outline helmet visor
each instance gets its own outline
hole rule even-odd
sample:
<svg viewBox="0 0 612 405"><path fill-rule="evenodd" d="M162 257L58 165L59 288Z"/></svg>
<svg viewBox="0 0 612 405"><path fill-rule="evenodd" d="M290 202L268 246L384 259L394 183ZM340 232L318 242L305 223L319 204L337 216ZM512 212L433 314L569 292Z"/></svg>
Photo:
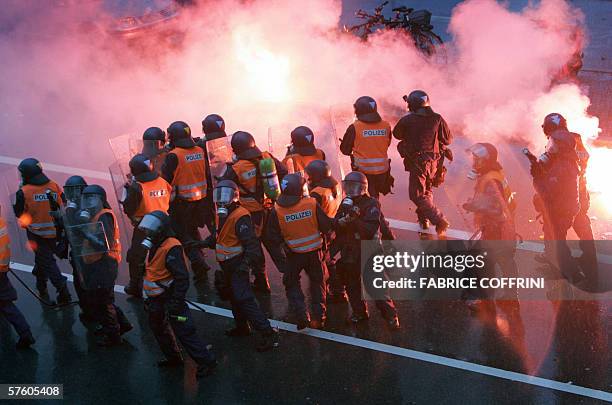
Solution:
<svg viewBox="0 0 612 405"><path fill-rule="evenodd" d="M347 196L354 197L360 196L364 194L365 194L365 184L359 182L351 181L344 181L342 182L344 191Z"/></svg>
<svg viewBox="0 0 612 405"><path fill-rule="evenodd" d="M101 196L97 194L86 194L81 196L81 208L83 209L97 211L102 209L103 203Z"/></svg>
<svg viewBox="0 0 612 405"><path fill-rule="evenodd" d="M163 225L160 219L153 215L148 214L143 217L138 226L138 228L146 234L156 234L162 229Z"/></svg>
<svg viewBox="0 0 612 405"><path fill-rule="evenodd" d="M214 203L219 204L228 204L232 202L236 199L236 193L234 189L230 187L218 187L213 190L213 199Z"/></svg>
<svg viewBox="0 0 612 405"><path fill-rule="evenodd" d="M65 194L67 200L70 201L75 202L79 202L80 200L82 191L84 187L82 186L65 186L64 189L64 196Z"/></svg>

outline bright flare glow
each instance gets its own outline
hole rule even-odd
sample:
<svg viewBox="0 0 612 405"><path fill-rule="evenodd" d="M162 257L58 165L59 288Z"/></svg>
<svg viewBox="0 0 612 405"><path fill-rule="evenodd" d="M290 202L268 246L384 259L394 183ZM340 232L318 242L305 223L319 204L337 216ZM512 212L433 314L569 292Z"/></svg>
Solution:
<svg viewBox="0 0 612 405"><path fill-rule="evenodd" d="M262 101L275 102L280 102L287 101L290 95L289 86L290 64L288 58L282 55L275 54L265 47L263 41L260 40L254 32L247 32L243 29L238 29L234 31L234 47L236 59L244 66L246 85L251 96Z"/></svg>

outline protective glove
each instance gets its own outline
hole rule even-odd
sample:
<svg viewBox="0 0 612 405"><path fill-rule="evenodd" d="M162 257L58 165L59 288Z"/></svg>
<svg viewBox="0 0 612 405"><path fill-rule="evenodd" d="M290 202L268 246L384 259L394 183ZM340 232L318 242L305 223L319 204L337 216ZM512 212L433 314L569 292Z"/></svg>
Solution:
<svg viewBox="0 0 612 405"><path fill-rule="evenodd" d="M353 222L356 217L349 215L345 215L338 220L338 224L342 227L346 226L352 222Z"/></svg>
<svg viewBox="0 0 612 405"><path fill-rule="evenodd" d="M168 303L167 305L167 309L170 316L177 316L183 314L186 309L186 305L184 299L175 298L171 298Z"/></svg>
<svg viewBox="0 0 612 405"><path fill-rule="evenodd" d="M204 248L213 249L216 247L216 239L213 235L209 235L206 239L200 241L196 240L192 240L184 242L183 245L185 248L192 249L200 249Z"/></svg>

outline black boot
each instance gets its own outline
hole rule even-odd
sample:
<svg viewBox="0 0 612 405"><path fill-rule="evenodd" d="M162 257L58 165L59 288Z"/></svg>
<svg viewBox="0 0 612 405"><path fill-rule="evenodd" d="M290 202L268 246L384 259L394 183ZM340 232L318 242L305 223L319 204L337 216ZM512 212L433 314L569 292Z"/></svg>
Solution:
<svg viewBox="0 0 612 405"><path fill-rule="evenodd" d="M254 278L253 287L254 291L258 292L262 294L269 295L271 292L269 281L266 273L256 273Z"/></svg>
<svg viewBox="0 0 612 405"><path fill-rule="evenodd" d="M450 225L450 224L446 219L442 218L436 226L436 232L438 236L438 239L446 239L446 233Z"/></svg>
<svg viewBox="0 0 612 405"><path fill-rule="evenodd" d="M37 278L36 281L36 287L40 296L44 297L48 297L47 281L42 279Z"/></svg>
<svg viewBox="0 0 612 405"><path fill-rule="evenodd" d="M174 358L166 359L162 360L157 363L158 368L172 368L179 367L183 365L183 361L182 358L178 357L172 357Z"/></svg>
<svg viewBox="0 0 612 405"><path fill-rule="evenodd" d="M265 352L273 349L279 347L279 335L277 330L273 328L263 331L258 331L259 337L259 341L255 349L259 352Z"/></svg>
<svg viewBox="0 0 612 405"><path fill-rule="evenodd" d="M27 333L20 337L17 343L16 344L16 348L22 350L30 348L31 345L35 343L35 340L31 333L31 332L28 331Z"/></svg>
<svg viewBox="0 0 612 405"><path fill-rule="evenodd" d="M199 283L205 281L207 278L207 273L210 269L210 266L204 261L196 263L192 263L193 278L194 282Z"/></svg>
<svg viewBox="0 0 612 405"><path fill-rule="evenodd" d="M97 345L101 347L112 347L121 345L123 341L120 336L103 335L105 336L102 339L97 342Z"/></svg>
<svg viewBox="0 0 612 405"><path fill-rule="evenodd" d="M57 303L60 304L66 304L71 302L72 298L69 292L67 285L64 285L58 292L57 299Z"/></svg>

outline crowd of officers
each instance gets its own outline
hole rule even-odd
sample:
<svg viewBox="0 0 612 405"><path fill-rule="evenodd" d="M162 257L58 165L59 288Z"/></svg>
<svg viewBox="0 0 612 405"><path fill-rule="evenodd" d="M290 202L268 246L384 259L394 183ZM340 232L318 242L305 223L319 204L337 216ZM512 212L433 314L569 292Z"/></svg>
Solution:
<svg viewBox="0 0 612 405"><path fill-rule="evenodd" d="M119 202L135 228L127 256L130 280L124 291L136 299L146 295L145 306L152 330L165 357L159 367L175 367L184 362L177 340L198 365L197 376L210 374L217 365L209 344L199 338L185 300L191 273L196 284L206 278L209 267L201 250L212 249L220 268L214 275L220 298L230 301L236 325L225 333L229 336L246 336L256 331L258 352L278 347L278 334L259 305L255 293L271 293L262 246L267 250L282 276L290 310L298 329L325 327L327 301L351 303L350 324L368 321L369 311L361 289L361 241L379 240L381 249L394 236L382 212L379 199L393 188L388 151L393 136L399 140L398 149L409 174L409 197L413 201L423 236L433 233L425 230L432 224L439 239L444 237L450 223L433 201L432 189L444 183L445 160L452 160L450 131L443 117L432 110L428 94L417 89L404 97L409 111L394 128L378 114L376 100L364 95L354 103L355 119L341 139L340 151L351 158L352 170L340 182L333 177L323 151L315 147L313 131L302 125L291 132L291 143L282 162L258 148L251 133L235 131L228 146L224 119L215 113L202 120L202 139L193 137L190 127L182 121L173 122L166 131L152 126L143 133L143 150L129 161L130 173ZM83 323L96 323L101 346L118 346L132 325L114 301L114 287L121 258L118 217L110 208L104 188L72 175L62 188L47 177L36 159L28 158L18 166L23 180L13 208L35 254L34 274L39 295L48 297L48 280L56 290L58 305L73 301L54 256L70 260ZM545 251L537 260L560 268L566 278L594 280L588 272L597 265L588 215L588 196L584 174L588 157L578 135L569 132L561 114L549 114L542 127L549 140L545 154L532 162L536 208L542 213L547 242ZM515 202L494 147L491 143L477 143L468 150L474 159L469 177L475 181L474 194L462 207L473 214L481 239L513 241L494 256L505 276L517 275L514 251L516 232L514 222ZM2 220L0 228L0 310L20 336L18 347L28 347L35 342L26 320L12 302L17 296L5 273L9 270L8 232ZM401 327L392 298L374 301L391 331ZM575 267L565 240L570 226L577 230L584 253ZM216 146L226 144L234 155L219 168L213 164ZM308 309L300 281L302 271L309 277L311 304ZM272 195L265 189L277 180L281 195ZM263 173L261 161L273 161L273 173ZM207 227L210 235L202 240L199 229Z"/></svg>

